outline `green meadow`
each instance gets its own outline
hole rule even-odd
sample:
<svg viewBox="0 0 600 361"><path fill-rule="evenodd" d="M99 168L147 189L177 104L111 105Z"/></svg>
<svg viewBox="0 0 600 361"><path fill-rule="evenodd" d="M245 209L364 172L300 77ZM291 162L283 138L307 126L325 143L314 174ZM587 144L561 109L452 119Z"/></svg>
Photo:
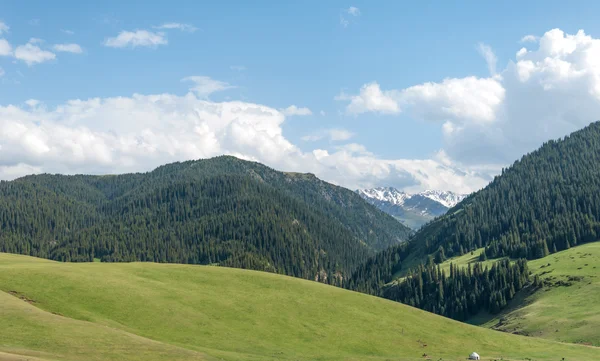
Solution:
<svg viewBox="0 0 600 361"><path fill-rule="evenodd" d="M484 360L600 360L600 349L505 333L460 323L394 302L309 281L267 273L218 267L144 263L61 263L18 255L0 254L0 360L147 360L397 360L465 360L472 351L478 352Z"/></svg>
<svg viewBox="0 0 600 361"><path fill-rule="evenodd" d="M532 272L539 275L544 281L544 287L536 292L522 294L512 302L507 310L500 315L485 321L484 326L500 330L565 342L588 344L600 347L600 243L596 242L576 247L550 255L544 258L529 262L529 267Z"/></svg>

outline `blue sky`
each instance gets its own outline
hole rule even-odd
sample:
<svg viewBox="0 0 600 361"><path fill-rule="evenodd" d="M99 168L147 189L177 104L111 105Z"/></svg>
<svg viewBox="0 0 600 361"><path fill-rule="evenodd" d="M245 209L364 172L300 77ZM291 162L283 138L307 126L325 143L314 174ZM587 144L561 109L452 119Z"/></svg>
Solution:
<svg viewBox="0 0 600 361"><path fill-rule="evenodd" d="M555 101L564 91L589 93L596 85L569 76L569 83L557 79L543 59L568 62L588 79L596 74L593 59L580 60L575 54L587 54L600 30L594 15L600 6L592 1L568 5L559 1L517 2L465 2L271 1L174 1L157 4L145 1L63 2L28 1L0 3L0 21L9 28L0 34L10 47L0 59L0 104L4 118L0 118L0 178L9 179L31 172L99 173L148 170L164 162L228 153L260 161L284 170L310 171L327 180L350 187L392 185L414 191L425 188L443 188L466 192L482 187L500 168L550 138L562 136L595 120L596 96L565 101L568 110L582 108L588 112L569 115ZM236 101L282 113L255 120L255 110L227 119L221 112ZM567 47L568 53L542 49L539 39L553 29L560 29L565 40L582 29L586 33L575 40L573 49L551 33L545 42ZM157 104L152 115L145 114L152 99L135 100L133 94L144 96L163 94L174 97ZM520 61L522 66L534 65L531 78L510 67ZM119 97L132 101L125 109L106 100ZM133 139L152 154L122 146ZM85 103L81 108L63 108L75 99ZM191 129L204 129L199 139L188 137ZM536 134L524 139L515 125ZM297 114L283 111L292 105L305 110ZM531 52L518 58L516 54L523 46ZM186 94L194 94L194 105L184 99ZM239 136L233 136L235 123L240 122ZM148 133L165 135L163 139L148 137ZM201 92L192 89L195 82L204 88ZM242 139L240 134L251 134L252 140ZM126 36L139 39L136 47ZM493 57L497 71L490 72ZM154 120L136 118L142 113ZM67 131L72 139L61 141ZM80 149L96 149L91 155ZM528 34L533 41L521 41ZM89 103L96 98L101 105Z"/></svg>

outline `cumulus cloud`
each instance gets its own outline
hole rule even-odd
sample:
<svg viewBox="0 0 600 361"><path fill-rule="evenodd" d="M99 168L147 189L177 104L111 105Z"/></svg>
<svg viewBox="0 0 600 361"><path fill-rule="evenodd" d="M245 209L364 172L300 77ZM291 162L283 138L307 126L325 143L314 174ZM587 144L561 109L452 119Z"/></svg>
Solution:
<svg viewBox="0 0 600 361"><path fill-rule="evenodd" d="M337 146L331 151L320 149L304 152L284 137L282 127L286 117L281 111L264 105L236 101L228 102L214 102L201 98L191 92L182 96L170 94L145 95L135 94L130 97L79 99L71 100L52 108L33 100L27 101L23 107L12 105L0 106L0 179L10 179L27 174L43 172L78 173L115 173L145 171L168 162L210 157L222 154L228 154L251 160L259 161L281 170L311 172L331 182L353 188L387 184L410 189L439 188L461 191L485 184L485 180L437 161L391 160L379 159L362 146L354 143ZM330 130L327 135L340 141L349 139L349 132L342 130Z"/></svg>
<svg viewBox="0 0 600 361"><path fill-rule="evenodd" d="M53 50L57 52L67 52L71 53L80 54L84 51L83 50L80 45L72 43L68 43L70 44L56 44L53 46Z"/></svg>
<svg viewBox="0 0 600 361"><path fill-rule="evenodd" d="M0 39L0 56L11 56L12 54L12 47L9 42L5 39Z"/></svg>
<svg viewBox="0 0 600 361"><path fill-rule="evenodd" d="M335 97L336 100L345 101L350 101L349 105L346 108L347 112L353 114L359 114L367 112L392 113L400 113L400 108L397 99L397 91L382 91L379 84L375 82L363 85L358 95L348 95L343 93Z"/></svg>
<svg viewBox="0 0 600 361"><path fill-rule="evenodd" d="M198 30L199 29L193 26L194 25L180 23L172 22L170 23L165 23L159 26L155 26L152 28L159 29L177 29L185 32L189 32L192 33Z"/></svg>
<svg viewBox="0 0 600 361"><path fill-rule="evenodd" d="M55 54L49 51L41 49L38 45L34 45L40 43L40 39L32 38L27 44L18 46L14 52L14 57L19 60L23 61L29 66L30 66L52 60L56 58Z"/></svg>
<svg viewBox="0 0 600 361"><path fill-rule="evenodd" d="M122 31L115 37L108 38L104 41L104 45L108 47L118 48L133 47L131 48L140 47L144 47L155 48L161 45L167 45L168 41L164 32L153 32L145 30L136 30L134 31Z"/></svg>
<svg viewBox="0 0 600 361"><path fill-rule="evenodd" d="M492 122L496 119L497 111L504 99L505 90L499 82L493 78L466 77L457 79L453 78L446 79L439 83L432 82L414 86L405 89L400 92L396 91L389 91L397 94L395 98L414 114L421 118L432 121L446 121L451 120L461 124L465 122L486 123Z"/></svg>
<svg viewBox="0 0 600 361"><path fill-rule="evenodd" d="M504 167L549 139L561 137L594 121L600 113L600 41L580 31L573 35L554 28L524 50L495 76L452 78L396 89L384 90L376 83L365 84L355 95L342 94L336 98L347 103L347 112L358 114L368 112L397 114L403 112L413 118L438 124L443 140L441 150L427 159L384 159L371 152L361 143L343 143L351 138L345 133L323 132L322 139L338 139L330 148L302 150L287 139L282 131L287 114L269 106L236 101L216 103L205 98L213 92L226 89L232 85L205 77L186 79L198 88L184 95L163 94L108 98L74 99L50 108L33 100L21 106L10 105L0 106L0 178L6 179L33 172L92 173L114 173L146 170L171 161L209 157L221 154L229 154L261 162L278 169L313 173L326 180L352 188L388 185L414 192L425 188L470 192L483 186Z"/></svg>
<svg viewBox="0 0 600 361"><path fill-rule="evenodd" d="M189 89L196 93L199 97L204 98L208 97L210 94L234 88L236 87L229 84L229 83L213 79L207 76L188 76L190 77L183 78L182 81L187 82L192 82L194 85Z"/></svg>
<svg viewBox="0 0 600 361"><path fill-rule="evenodd" d="M415 118L439 123L443 138L443 153L455 164L461 164L471 169L481 169L486 172L509 164L524 154L537 148L545 141L563 136L596 121L600 112L600 39L593 38L581 30L574 34L565 34L561 29L554 29L545 33L531 49L522 48L508 66L495 76L480 78L471 76L421 84L402 89L382 91L372 83L364 86L358 95L345 97L348 112L381 112L381 106L366 106L368 97L364 95L370 85L375 98L380 98L380 94L388 95L385 109L400 109Z"/></svg>
<svg viewBox="0 0 600 361"><path fill-rule="evenodd" d="M303 116L310 115L313 113L312 112L309 108L305 107L297 107L296 105L292 105L288 107L280 110L284 115L289 116Z"/></svg>
<svg viewBox="0 0 600 361"><path fill-rule="evenodd" d="M309 135L303 136L301 139L304 141L317 141L326 138L332 141L344 141L352 138L355 134L347 130L343 129L335 128L330 129L323 129Z"/></svg>

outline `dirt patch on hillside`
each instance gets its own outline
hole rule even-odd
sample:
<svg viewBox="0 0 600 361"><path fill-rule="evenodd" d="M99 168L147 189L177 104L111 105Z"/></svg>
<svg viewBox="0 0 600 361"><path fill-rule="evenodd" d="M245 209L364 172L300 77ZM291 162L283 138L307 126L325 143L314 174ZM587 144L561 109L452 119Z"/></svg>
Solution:
<svg viewBox="0 0 600 361"><path fill-rule="evenodd" d="M31 304L35 304L37 302L34 300L29 298L21 293L17 291L8 291L8 293L26 302Z"/></svg>

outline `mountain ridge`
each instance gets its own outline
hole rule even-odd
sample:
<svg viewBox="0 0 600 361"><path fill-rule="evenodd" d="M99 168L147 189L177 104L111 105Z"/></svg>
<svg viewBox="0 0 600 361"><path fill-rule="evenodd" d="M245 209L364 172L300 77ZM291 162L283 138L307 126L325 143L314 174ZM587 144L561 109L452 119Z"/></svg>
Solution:
<svg viewBox="0 0 600 361"><path fill-rule="evenodd" d="M433 219L444 214L451 208L468 196L449 191L435 190L428 190L413 194L401 191L393 187L379 187L367 189L357 189L356 192L364 199L377 207L383 211L391 215L413 229L417 229Z"/></svg>
<svg viewBox="0 0 600 361"><path fill-rule="evenodd" d="M167 164L146 173L100 176L77 175L71 176L45 174L28 176L9 182L0 182L0 223L5 225L0 238L0 251L24 254L64 261L90 261L95 258L105 261L146 261L203 264L216 263L227 266L268 271L331 283L339 283L366 257L409 238L411 231L386 214L369 204L350 190L327 183L309 174L280 172L259 163L245 161L229 155L215 158Z"/></svg>

